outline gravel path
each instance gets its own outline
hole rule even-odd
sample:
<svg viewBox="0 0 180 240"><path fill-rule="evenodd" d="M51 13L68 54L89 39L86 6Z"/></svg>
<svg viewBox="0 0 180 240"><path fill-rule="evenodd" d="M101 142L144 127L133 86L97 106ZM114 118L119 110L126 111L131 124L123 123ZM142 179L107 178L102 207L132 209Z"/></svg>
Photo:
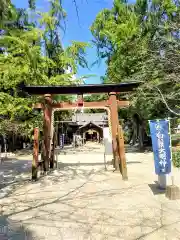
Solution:
<svg viewBox="0 0 180 240"><path fill-rule="evenodd" d="M12 183L20 187L11 189L11 195L6 191L6 196L0 199L1 212L2 212L0 224L0 239L4 239L5 233L14 240L26 239L66 240L113 240L117 239L126 240L132 240L139 239L148 240L169 239L171 240L180 239L180 200L176 201L170 201L164 197L164 191L158 191L155 182L157 178L154 172L153 157L152 153L127 153L127 155L129 181L122 181L120 174L113 171L112 166L109 164L106 172L104 168L103 145L87 145L86 147L77 150L67 149L68 154L59 154L58 169L53 171L47 176L34 183L27 182L29 176L30 162L28 161L17 160L13 166L18 172L19 180ZM180 185L179 171L174 171L176 185ZM27 181L23 184L21 184L23 178ZM112 156L108 156L107 161L111 160ZM18 166L22 169L18 171ZM3 172L1 164L1 173ZM23 165L25 173L23 171Z"/></svg>

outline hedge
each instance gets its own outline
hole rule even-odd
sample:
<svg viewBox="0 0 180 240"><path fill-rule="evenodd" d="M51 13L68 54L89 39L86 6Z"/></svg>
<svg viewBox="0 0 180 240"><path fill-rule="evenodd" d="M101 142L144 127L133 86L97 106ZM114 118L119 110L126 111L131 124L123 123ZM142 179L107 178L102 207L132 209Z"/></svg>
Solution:
<svg viewBox="0 0 180 240"><path fill-rule="evenodd" d="M172 156L173 165L178 168L180 168L180 150L175 150L177 151L173 151Z"/></svg>

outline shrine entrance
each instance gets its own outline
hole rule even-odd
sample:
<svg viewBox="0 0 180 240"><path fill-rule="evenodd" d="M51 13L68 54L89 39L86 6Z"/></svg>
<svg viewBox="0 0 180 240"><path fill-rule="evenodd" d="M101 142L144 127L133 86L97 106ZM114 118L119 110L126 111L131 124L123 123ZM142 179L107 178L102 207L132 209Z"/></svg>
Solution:
<svg viewBox="0 0 180 240"><path fill-rule="evenodd" d="M100 143L100 138L97 131L93 130L91 130L91 129L87 131L85 135L85 137L86 141L90 141L94 142L99 141Z"/></svg>
<svg viewBox="0 0 180 240"><path fill-rule="evenodd" d="M54 168L55 164L54 152L56 144L56 134L54 134L53 121L52 115L54 110L71 110L79 108L99 109L103 109L107 110L108 114L109 121L109 125L112 137L113 161L113 165L116 171L120 171L122 175L123 180L128 180L127 171L125 155L124 142L122 127L119 122L118 115L118 107L125 107L129 106L129 101L123 100L117 100L117 94L132 91L140 84L136 82L132 82L130 83L110 84L88 85L66 86L26 86L22 89L29 94L36 95L44 95L44 103L37 103L34 108L42 109L44 115L43 120L43 143L42 162L43 172L46 174L49 170ZM38 129L36 128L34 132L34 150L32 168L32 179L37 181L37 174L39 165L38 156L38 150L39 146L38 141ZM83 98L83 94L92 94L95 93L109 93L109 100L105 101L93 102L84 102ZM52 99L52 95L65 95L67 94L71 95L74 94L78 95L78 100L76 103L70 102L66 102L54 103Z"/></svg>
<svg viewBox="0 0 180 240"><path fill-rule="evenodd" d="M79 128L79 130L81 134L82 135L84 140L87 142L87 141L96 142L100 142L103 137L103 129L102 127L90 122L90 123L87 124Z"/></svg>

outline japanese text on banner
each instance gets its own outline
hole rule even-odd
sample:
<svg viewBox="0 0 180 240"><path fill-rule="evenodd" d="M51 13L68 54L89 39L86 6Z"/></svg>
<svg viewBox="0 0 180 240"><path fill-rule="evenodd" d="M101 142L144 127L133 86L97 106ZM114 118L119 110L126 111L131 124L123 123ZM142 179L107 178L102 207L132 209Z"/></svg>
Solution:
<svg viewBox="0 0 180 240"><path fill-rule="evenodd" d="M154 155L155 169L156 174L167 174L171 172L171 148L170 144L169 125L169 121L167 120L151 120L150 122L149 120L150 128L152 143L153 151Z"/></svg>

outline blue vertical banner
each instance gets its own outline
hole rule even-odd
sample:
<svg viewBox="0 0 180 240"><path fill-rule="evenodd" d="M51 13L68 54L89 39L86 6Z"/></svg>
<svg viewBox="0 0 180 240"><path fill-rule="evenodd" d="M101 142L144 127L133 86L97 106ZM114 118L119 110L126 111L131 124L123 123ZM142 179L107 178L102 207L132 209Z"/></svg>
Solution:
<svg viewBox="0 0 180 240"><path fill-rule="evenodd" d="M61 134L60 137L60 148L64 148L64 134Z"/></svg>
<svg viewBox="0 0 180 240"><path fill-rule="evenodd" d="M171 139L169 129L170 129L170 125L169 120L151 120L149 121L151 137L152 141L152 146L154 155L155 169L155 173L158 175L169 174L171 171Z"/></svg>

